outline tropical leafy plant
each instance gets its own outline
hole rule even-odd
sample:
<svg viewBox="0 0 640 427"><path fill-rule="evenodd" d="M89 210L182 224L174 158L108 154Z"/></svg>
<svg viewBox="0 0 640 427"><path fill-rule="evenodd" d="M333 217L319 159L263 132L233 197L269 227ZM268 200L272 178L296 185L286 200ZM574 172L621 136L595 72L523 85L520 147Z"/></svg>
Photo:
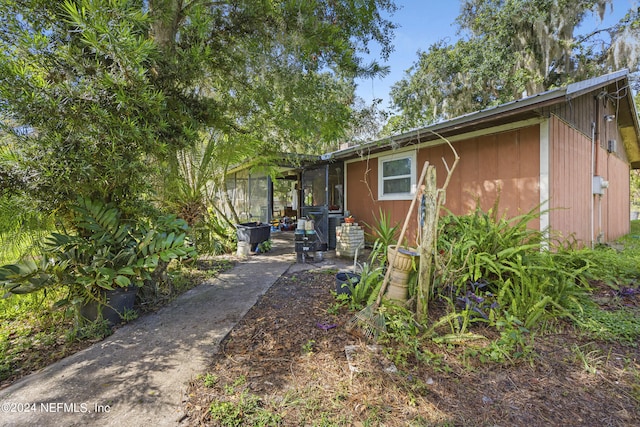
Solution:
<svg viewBox="0 0 640 427"><path fill-rule="evenodd" d="M187 227L185 222L173 216L160 217L153 223L134 222L123 220L120 210L111 205L80 198L74 209L76 215L74 219L75 233L53 233L44 241L41 257L0 267L0 281L5 291L16 294L32 292L50 286L61 285L83 290L90 294L119 287L142 286L161 262L194 257L196 253L189 243L186 236Z"/></svg>
<svg viewBox="0 0 640 427"><path fill-rule="evenodd" d="M351 292L351 302L353 308L362 308L362 306L373 302L379 291L384 274L383 266L374 266L369 263L364 263L360 275L360 279L358 283L348 285Z"/></svg>
<svg viewBox="0 0 640 427"><path fill-rule="evenodd" d="M390 217L380 207L378 217L374 225L364 224L373 232L366 235L374 241L373 249L370 256L371 262L377 262L381 264L385 264L387 259L387 249L389 245L396 244L399 224L391 225Z"/></svg>
<svg viewBox="0 0 640 427"><path fill-rule="evenodd" d="M592 263L587 260L579 260L571 255L571 251L560 247L553 251L545 249L549 245L541 232L526 226L541 215L538 207L527 213L509 220L498 216L498 199L488 212L477 209L469 215L461 216L448 215L443 220L438 246L444 267L437 278L442 298L447 301L451 312L442 318L440 324L449 324L453 333L466 333L471 324L479 320L499 329L501 325L517 323L524 330L531 330L540 322L551 317L572 316L572 312L580 307L588 288L588 272Z"/></svg>

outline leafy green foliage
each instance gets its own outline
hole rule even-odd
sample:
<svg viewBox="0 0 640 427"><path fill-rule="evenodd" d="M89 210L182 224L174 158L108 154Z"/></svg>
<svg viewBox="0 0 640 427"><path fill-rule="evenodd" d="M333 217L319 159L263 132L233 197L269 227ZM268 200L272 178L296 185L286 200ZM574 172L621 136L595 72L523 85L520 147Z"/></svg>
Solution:
<svg viewBox="0 0 640 427"><path fill-rule="evenodd" d="M11 2L2 2L4 17L16 12L14 7L20 7L19 20L9 17L3 21L2 66L0 85L0 99L16 125L8 129L20 142L14 149L20 170L31 177L23 191L41 202L40 210L47 211L65 208L79 196L115 202L122 208L140 204L140 193L148 191L146 176L150 173L150 163L144 160L147 154L159 153L163 146L157 140L166 128L164 109L166 98L154 88L149 71L157 54L153 44L145 35L149 25L148 17L130 1L111 2L110 7L87 1L79 4L69 2L46 5L40 1L18 6Z"/></svg>
<svg viewBox="0 0 640 427"><path fill-rule="evenodd" d="M214 374L210 373L206 373L206 374L202 380L204 385L204 386L209 388L214 386L218 381L218 377Z"/></svg>
<svg viewBox="0 0 640 427"><path fill-rule="evenodd" d="M87 322L76 317L75 307L65 304L73 301L74 296L67 287L53 286L27 294L10 294L0 299L0 382L19 373L26 373L43 368L44 366L77 350L77 341L89 340L93 342L111 334L112 328L106 319ZM231 268L229 261L216 260L199 262L199 269L194 269L192 263L171 263L166 271L172 285L170 290L162 284L160 299L140 298L141 292L149 288L147 283L137 292L142 311L156 309L176 296L217 275L221 271ZM122 316L129 320L138 314L134 311L125 311Z"/></svg>
<svg viewBox="0 0 640 427"><path fill-rule="evenodd" d="M486 347L479 349L473 349L466 353L475 357L479 357L481 361L485 362L489 361L497 363L503 363L507 362L512 363L520 359L530 359L533 355L533 345L534 335L526 328L522 324L518 319L506 313L505 317L499 320L496 325L500 331L500 337L492 342Z"/></svg>
<svg viewBox="0 0 640 427"><path fill-rule="evenodd" d="M282 416L267 409L262 407L262 403L258 396L245 392L239 394L237 402L229 401L215 401L210 404L209 410L211 417L223 426L233 427L246 425L257 426L270 426L279 425L282 420Z"/></svg>
<svg viewBox="0 0 640 427"><path fill-rule="evenodd" d="M583 275L585 279L601 281L614 288L628 283L637 281L640 276L640 271L638 271L638 267L640 260L640 250L631 248L625 249L623 253L611 247L603 246L599 246L593 249L585 249L562 252L563 262L570 264L576 268L582 268L584 271Z"/></svg>
<svg viewBox="0 0 640 427"><path fill-rule="evenodd" d="M201 222L195 224L191 229L190 237L191 235L199 254L210 254L215 255L232 252L236 246L236 229L229 224L225 224L220 220L218 216L212 213L208 213Z"/></svg>
<svg viewBox="0 0 640 427"><path fill-rule="evenodd" d="M442 229L438 246L448 270L438 278L439 287L448 294L450 305L460 313L454 332L464 333L472 322L481 321L497 326L502 316L508 316L521 322L523 328L530 330L541 321L552 316L569 316L571 308L578 307L585 294L586 277L589 263L575 264L565 251L550 252L542 249L543 237L540 232L526 228L528 224L540 214L535 210L510 220L497 216L497 204L487 213L478 209L470 215L460 217L448 216L442 222Z"/></svg>
<svg viewBox="0 0 640 427"><path fill-rule="evenodd" d="M392 226L389 218L384 211L380 210L378 218L375 225L367 225L373 232L367 236L375 239L372 250L369 256L369 261L362 265L359 281L357 285L351 284L347 284L350 290L349 305L351 309L360 309L365 305L373 304L379 293L386 270L387 256L387 249L390 244L396 243L397 237L398 224Z"/></svg>
<svg viewBox="0 0 640 427"><path fill-rule="evenodd" d="M581 330L591 337L597 339L626 342L633 345L637 345L640 334L640 317L637 309L623 308L613 311L609 310L605 310L592 303L586 303L582 310L575 310L574 315Z"/></svg>
<svg viewBox="0 0 640 427"><path fill-rule="evenodd" d="M381 336L382 342L392 344L394 362L401 365L411 359L432 363L433 358L422 350L425 338L442 345L453 345L484 341L482 346L467 345L464 354L487 362L515 363L519 360L533 360L534 350L533 341L541 326L562 318L568 319L578 330L592 338L634 343L638 337L637 309L623 305L624 297L638 295L640 241L633 234L621 240L616 246L625 245L624 250L604 246L593 249L573 249L569 245L553 247L542 232L527 227L541 215L538 208L515 218L507 219L498 215L499 208L497 199L494 205L487 213L479 208L465 216L446 215L440 219L434 280L437 298L432 304L442 304L446 312L424 325L418 323L410 310L387 303L383 307L386 328ZM606 310L593 303L594 284L607 287L617 296ZM479 325L494 329L500 336L487 343L487 338L477 333ZM382 258L374 245L371 262ZM377 279L379 285L385 269L380 267ZM375 287L368 300L378 295ZM635 222L632 226L634 234L638 226ZM359 309L361 305L353 304L352 309Z"/></svg>
<svg viewBox="0 0 640 427"><path fill-rule="evenodd" d="M405 366L409 358L413 357L418 360L424 362L432 362L430 354L425 351L421 338L422 329L415 320L412 312L403 307L391 304L384 304L385 316L385 327L380 336L380 342L395 344L388 350L395 364L401 366Z"/></svg>
<svg viewBox="0 0 640 427"><path fill-rule="evenodd" d="M259 243L257 248L259 253L265 253L271 250L272 246L272 242L269 240L268 240L260 243Z"/></svg>
<svg viewBox="0 0 640 427"><path fill-rule="evenodd" d="M611 70L611 64L616 64L613 69L628 68L634 72L638 70L637 42L638 38L638 11L632 9L621 21L609 28L586 28L587 18L597 14L602 18L606 6L614 3L610 0L542 0L534 2L518 1L464 0L457 22L462 38L452 45L441 39L426 50L418 52L418 58L405 77L394 85L391 92L393 102L402 112L401 116L390 122L389 127L397 131L435 122L517 99L586 78L594 77ZM584 31L583 35L577 34L577 30Z"/></svg>
<svg viewBox="0 0 640 427"><path fill-rule="evenodd" d="M120 211L111 205L80 199L74 209L76 213L74 221L77 230L77 234L66 234L54 233L45 240L42 255L38 261L28 260L0 268L0 281L5 291L16 294L32 292L49 286L60 285L82 288L90 294L102 289L114 289L115 287L140 286L151 277L150 273L155 270L160 261L168 262L174 259L186 259L195 256L195 252L189 245L186 235L187 226L185 222L174 217L161 217L153 224L133 223L122 220Z"/></svg>
<svg viewBox="0 0 640 427"><path fill-rule="evenodd" d="M7 183L17 181L22 185L5 187L14 192L24 192L40 202L40 209L64 214L77 197L113 202L128 217L136 217L160 178L156 178L182 149L198 144L211 134L222 135L213 155L221 171L249 156L267 156L277 151L319 151L324 144L335 143L351 120L355 77L380 75L385 70L376 63L365 64L360 56L373 43L380 44L384 58L391 51L391 35L395 25L383 15L397 10L392 0L285 2L182 2L174 0L128 1L87 0L56 2L2 0L0 6L0 91L1 127L20 143L15 145L17 173L1 173Z"/></svg>
<svg viewBox="0 0 640 427"><path fill-rule="evenodd" d="M369 263L364 263L360 275L360 279L356 286L350 285L349 288L351 291L351 304L353 308L362 308L365 304L367 305L373 303L378 294L382 281L384 275L384 271L383 267L379 265L375 267Z"/></svg>
<svg viewBox="0 0 640 427"><path fill-rule="evenodd" d="M440 280L441 284L453 284L456 288L464 287L467 282L477 282L482 279L488 280L502 277L503 273L509 269L508 263L525 253L532 253L540 249L541 239L541 233L527 228L527 223L535 218L539 214L534 210L525 215L508 220L498 216L498 201L489 212L484 212L479 208L469 215L462 216L448 215L440 220L441 229L438 234L439 238L437 246L443 258L442 264L449 265Z"/></svg>
<svg viewBox="0 0 640 427"><path fill-rule="evenodd" d="M49 288L28 294L11 294L0 299L0 381L41 368L53 358L59 358L71 351L67 345L82 337L94 338L103 337L111 333L111 328L104 328L100 325L87 324L80 328L76 328L66 315L65 311L55 306L54 302L65 297L66 293L64 289L56 288Z"/></svg>
<svg viewBox="0 0 640 427"><path fill-rule="evenodd" d="M374 225L365 224L368 228L372 230L372 233L367 233L367 237L372 238L374 241L373 249L370 258L372 262L376 262L382 265L386 264L388 246L397 243L397 236L399 228L399 224L391 225L390 217L380 208L378 217Z"/></svg>
<svg viewBox="0 0 640 427"><path fill-rule="evenodd" d="M186 221L190 228L190 235L200 254L218 254L228 252L234 249L235 230L222 212L213 210L210 206L217 207L212 192L213 183L226 172L218 157L222 157L231 162L232 156L227 154L225 149L220 149L226 138L218 132L213 132L205 140L177 152L175 157L166 161L168 173L162 176L161 193L161 198L163 205Z"/></svg>

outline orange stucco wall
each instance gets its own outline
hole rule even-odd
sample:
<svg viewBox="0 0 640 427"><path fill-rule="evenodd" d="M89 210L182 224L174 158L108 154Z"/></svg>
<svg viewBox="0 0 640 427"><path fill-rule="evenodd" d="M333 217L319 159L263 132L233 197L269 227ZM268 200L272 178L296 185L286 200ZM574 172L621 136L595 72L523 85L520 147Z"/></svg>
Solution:
<svg viewBox="0 0 640 427"><path fill-rule="evenodd" d="M445 207L455 214L465 214L474 209L479 201L482 208L486 210L492 206L499 194L500 200L499 207L502 214L513 216L526 212L536 207L540 201L539 175L540 163L539 126L535 125L520 129L458 141L453 144L460 155L460 160L448 187ZM347 208L360 223L375 224L380 208L389 215L393 222L402 224L410 205L410 201L378 201L378 159L373 156L351 162L346 164L347 176L346 186L347 194ZM450 167L453 163L453 155L445 144L417 150L417 172L418 176L425 160L436 166L439 187L443 185L447 173L442 160L443 157ZM410 245L414 241L417 228L417 217L414 211L410 224L408 236ZM539 227L539 223L535 221L530 227Z"/></svg>

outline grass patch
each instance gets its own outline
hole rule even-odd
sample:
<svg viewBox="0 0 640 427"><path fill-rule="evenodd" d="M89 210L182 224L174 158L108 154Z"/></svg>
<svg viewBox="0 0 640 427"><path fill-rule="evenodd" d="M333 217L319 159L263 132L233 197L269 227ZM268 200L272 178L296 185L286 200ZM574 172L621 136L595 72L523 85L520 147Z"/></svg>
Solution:
<svg viewBox="0 0 640 427"><path fill-rule="evenodd" d="M212 419L220 423L220 425L232 427L239 426L278 426L282 419L282 416L273 411L257 396L246 391L235 395L233 400L224 401L216 400L211 403L209 409Z"/></svg>
<svg viewBox="0 0 640 427"><path fill-rule="evenodd" d="M583 307L583 311L575 313L579 329L589 337L596 339L626 343L636 346L640 337L640 310L637 308L622 307L615 310L605 310L593 303L586 303Z"/></svg>
<svg viewBox="0 0 640 427"><path fill-rule="evenodd" d="M50 360L51 354L56 354L54 348L63 346L68 342L65 332L73 328L73 322L65 316L65 311L54 307L54 302L61 296L61 292L51 291L47 293L41 291L25 295L13 295L0 300L0 354L0 382L10 378L18 376L46 365Z"/></svg>

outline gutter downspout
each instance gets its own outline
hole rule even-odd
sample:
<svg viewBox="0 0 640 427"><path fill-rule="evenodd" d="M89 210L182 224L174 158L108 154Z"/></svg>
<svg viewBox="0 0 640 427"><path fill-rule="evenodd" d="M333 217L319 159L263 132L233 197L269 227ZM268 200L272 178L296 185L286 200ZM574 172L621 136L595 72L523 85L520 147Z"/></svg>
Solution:
<svg viewBox="0 0 640 427"><path fill-rule="evenodd" d="M592 236L591 241L591 247L594 248L596 243L595 224L595 209L596 197L600 197L598 205L599 211L601 207L601 196L595 194L593 186L593 180L598 172L599 160L599 150L596 144L599 144L600 136L600 117L601 115L600 102L606 95L606 91L602 90L595 98L595 117L592 123L592 172L591 176L592 187L591 225L592 227L591 232ZM601 224L601 211L599 217L599 221ZM597 231L600 232L601 228Z"/></svg>

